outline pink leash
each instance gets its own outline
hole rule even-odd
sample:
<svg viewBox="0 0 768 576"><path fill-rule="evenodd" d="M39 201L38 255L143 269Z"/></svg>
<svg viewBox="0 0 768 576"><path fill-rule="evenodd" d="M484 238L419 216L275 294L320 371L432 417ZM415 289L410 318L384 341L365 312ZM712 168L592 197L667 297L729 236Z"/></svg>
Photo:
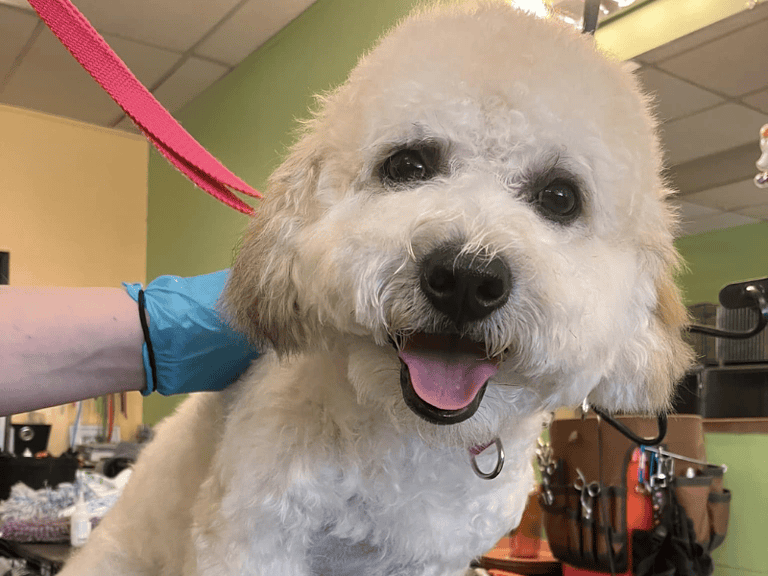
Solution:
<svg viewBox="0 0 768 576"><path fill-rule="evenodd" d="M160 153L195 184L225 204L246 214L253 215L253 209L234 194L230 188L256 198L261 198L260 193L233 174L194 139L171 115L141 83L87 20L69 0L28 0L46 24L78 61L128 115Z"/></svg>

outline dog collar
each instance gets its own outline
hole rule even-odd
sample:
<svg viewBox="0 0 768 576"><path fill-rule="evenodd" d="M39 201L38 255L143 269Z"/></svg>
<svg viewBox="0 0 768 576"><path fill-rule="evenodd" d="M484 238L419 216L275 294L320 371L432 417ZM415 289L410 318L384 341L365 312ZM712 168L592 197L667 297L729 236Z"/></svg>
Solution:
<svg viewBox="0 0 768 576"><path fill-rule="evenodd" d="M505 456L502 443L500 439L497 437L487 444L477 445L469 448L471 466L475 474L479 477L486 480L491 480L497 477L501 472L504 464ZM476 457L492 445L496 445L497 459L496 464L492 471L486 473L480 469L476 461Z"/></svg>

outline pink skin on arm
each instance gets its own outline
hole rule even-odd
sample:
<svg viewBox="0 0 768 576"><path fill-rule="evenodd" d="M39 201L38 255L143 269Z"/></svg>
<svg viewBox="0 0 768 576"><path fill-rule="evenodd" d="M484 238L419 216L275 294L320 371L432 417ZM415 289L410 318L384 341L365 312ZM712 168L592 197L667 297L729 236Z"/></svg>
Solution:
<svg viewBox="0 0 768 576"><path fill-rule="evenodd" d="M0 416L32 410L111 393L144 389L145 379L141 352L143 339L136 302L121 288L50 288L1 286L0 291Z"/></svg>

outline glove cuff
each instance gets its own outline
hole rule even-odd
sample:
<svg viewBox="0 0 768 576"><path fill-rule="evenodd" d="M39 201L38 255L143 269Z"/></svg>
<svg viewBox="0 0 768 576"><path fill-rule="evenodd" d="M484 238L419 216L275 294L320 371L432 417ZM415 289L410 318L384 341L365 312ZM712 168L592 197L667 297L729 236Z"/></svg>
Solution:
<svg viewBox="0 0 768 576"><path fill-rule="evenodd" d="M138 292L138 299L139 317L144 337L144 344L142 348L142 353L147 381L147 385L142 395L149 395L156 389L157 375L157 369L155 357L146 316L145 291L141 288Z"/></svg>

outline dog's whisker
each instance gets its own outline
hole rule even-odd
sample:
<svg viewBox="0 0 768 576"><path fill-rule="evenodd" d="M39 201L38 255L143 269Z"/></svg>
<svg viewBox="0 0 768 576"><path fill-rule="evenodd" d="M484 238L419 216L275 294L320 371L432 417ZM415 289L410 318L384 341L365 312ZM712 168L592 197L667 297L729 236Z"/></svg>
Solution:
<svg viewBox="0 0 768 576"><path fill-rule="evenodd" d="M409 237L406 246L406 250L408 256L412 262L416 262L417 258L414 250L412 238ZM399 272L407 265L408 261L404 260L397 272Z"/></svg>

